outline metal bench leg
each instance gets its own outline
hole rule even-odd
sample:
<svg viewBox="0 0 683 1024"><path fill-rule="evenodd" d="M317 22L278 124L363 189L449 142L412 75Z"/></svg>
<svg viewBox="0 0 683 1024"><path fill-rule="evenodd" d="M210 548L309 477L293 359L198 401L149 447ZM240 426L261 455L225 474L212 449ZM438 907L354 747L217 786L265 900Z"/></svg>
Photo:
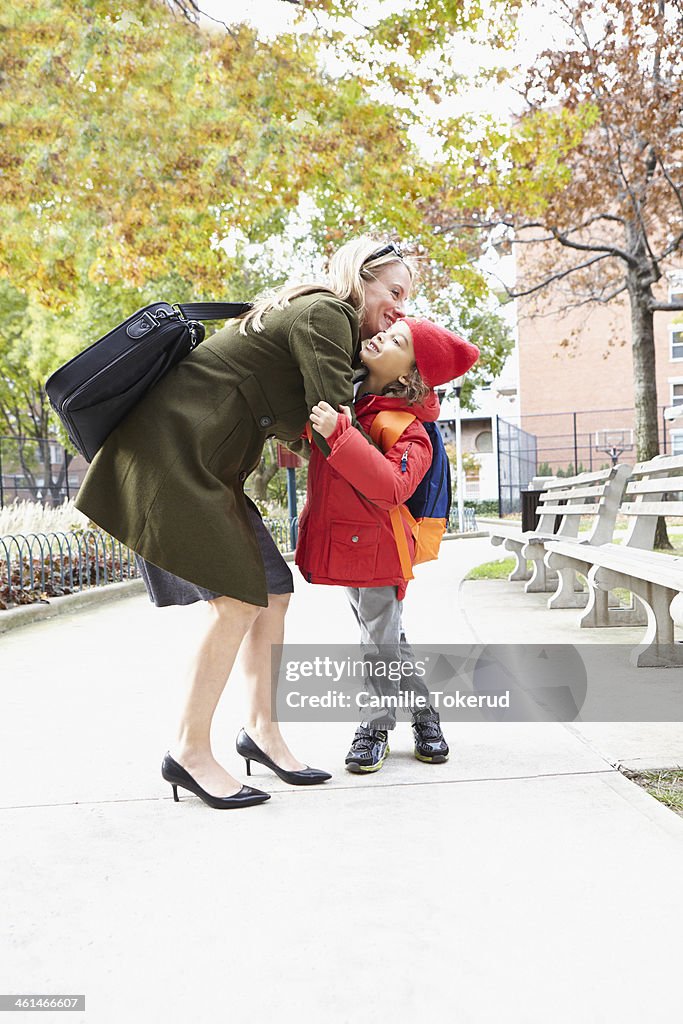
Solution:
<svg viewBox="0 0 683 1024"><path fill-rule="evenodd" d="M670 612L671 605L678 592L637 578L597 568L591 572L592 581L601 589L619 587L625 587L640 599L647 614L647 625L645 634L640 643L632 652L630 660L637 667L671 667L683 665L683 644L676 644L674 640L674 623Z"/></svg>

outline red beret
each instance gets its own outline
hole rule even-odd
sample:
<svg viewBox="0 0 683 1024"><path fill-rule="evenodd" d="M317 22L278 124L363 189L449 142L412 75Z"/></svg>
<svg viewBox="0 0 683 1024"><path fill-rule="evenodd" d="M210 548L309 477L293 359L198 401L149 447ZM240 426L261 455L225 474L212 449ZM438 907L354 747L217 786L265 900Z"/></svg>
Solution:
<svg viewBox="0 0 683 1024"><path fill-rule="evenodd" d="M479 357L479 349L454 333L426 319L416 319L405 317L404 322L409 326L413 340L416 366L426 384L431 387L443 385L464 374L472 367Z"/></svg>

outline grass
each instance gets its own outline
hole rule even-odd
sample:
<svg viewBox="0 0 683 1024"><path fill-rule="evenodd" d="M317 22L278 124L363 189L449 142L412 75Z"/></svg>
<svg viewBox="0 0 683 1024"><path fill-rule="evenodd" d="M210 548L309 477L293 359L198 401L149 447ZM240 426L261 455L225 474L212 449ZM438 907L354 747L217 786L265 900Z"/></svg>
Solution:
<svg viewBox="0 0 683 1024"><path fill-rule="evenodd" d="M0 508L0 536L33 533L63 532L88 526L88 519L76 509L72 500L55 507L44 505L40 502L19 501Z"/></svg>
<svg viewBox="0 0 683 1024"><path fill-rule="evenodd" d="M466 575L465 580L471 580L496 579L507 579L509 575L514 569L516 562L515 557L488 562L474 568Z"/></svg>
<svg viewBox="0 0 683 1024"><path fill-rule="evenodd" d="M621 769L622 773L676 813L683 817L683 768L641 772Z"/></svg>
<svg viewBox="0 0 683 1024"><path fill-rule="evenodd" d="M465 580L490 580L501 579L506 580L515 567L516 560L512 557L488 562L474 568L466 575ZM683 555L683 535L674 528L667 531L674 550L665 552L671 555L678 556ZM629 591L622 589L615 590L621 604L627 606L631 606L631 595ZM615 543L620 543L624 540L625 528L618 531L613 539ZM512 520L512 515L505 518Z"/></svg>

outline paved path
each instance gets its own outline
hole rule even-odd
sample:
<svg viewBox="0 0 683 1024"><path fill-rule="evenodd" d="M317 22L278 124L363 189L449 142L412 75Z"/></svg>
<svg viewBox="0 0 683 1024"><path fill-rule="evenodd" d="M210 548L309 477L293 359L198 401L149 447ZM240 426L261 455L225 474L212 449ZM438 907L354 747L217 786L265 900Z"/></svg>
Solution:
<svg viewBox="0 0 683 1024"><path fill-rule="evenodd" d="M267 806L221 815L188 796L178 807L157 771L181 697L180 670L199 625L201 608L155 610L140 596L22 628L0 637L2 886L0 992L86 993L86 1013L38 1018L106 1024L208 1024L218 1020L336 1024L374 1018L402 1024L420 1019L479 1024L663 1024L680 1019L683 822L614 770L616 762L683 763L683 725L451 723L447 730L454 754L445 766L422 766L411 757L410 730L400 723L386 767L374 778L354 778L343 771L349 724L289 724L285 730L296 752L335 773L324 788L294 790L264 772L253 780L274 794ZM545 641L570 636L571 621L506 583L460 583L469 567L498 556L485 539L449 542L439 563L421 567L406 602L406 626L414 643ZM339 590L308 587L299 579L288 623L289 642L353 642L353 619ZM233 742L244 711L238 682L227 691L216 722L215 745L230 770L245 778Z"/></svg>

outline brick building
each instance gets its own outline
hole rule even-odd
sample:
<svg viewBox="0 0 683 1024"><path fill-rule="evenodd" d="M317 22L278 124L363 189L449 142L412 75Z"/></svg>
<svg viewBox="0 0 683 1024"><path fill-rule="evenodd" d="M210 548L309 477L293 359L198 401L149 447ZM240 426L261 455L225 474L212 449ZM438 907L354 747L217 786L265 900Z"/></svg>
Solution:
<svg viewBox="0 0 683 1024"><path fill-rule="evenodd" d="M520 426L537 438L538 464L548 462L553 470L579 465L586 469L609 465L610 455L596 449L596 431L625 431L624 442L630 440L628 432L634 428L634 394L629 301L616 300L608 306L585 306L567 313L529 317L529 306L519 303L518 340L520 407ZM683 421L667 421L663 414L665 408L683 403L683 313L655 312L657 392L660 415L660 452L683 453ZM658 299L679 299L683 296L683 273L673 275L656 290ZM633 461L635 453L627 448L620 457L622 461ZM558 301L549 294L548 307Z"/></svg>

